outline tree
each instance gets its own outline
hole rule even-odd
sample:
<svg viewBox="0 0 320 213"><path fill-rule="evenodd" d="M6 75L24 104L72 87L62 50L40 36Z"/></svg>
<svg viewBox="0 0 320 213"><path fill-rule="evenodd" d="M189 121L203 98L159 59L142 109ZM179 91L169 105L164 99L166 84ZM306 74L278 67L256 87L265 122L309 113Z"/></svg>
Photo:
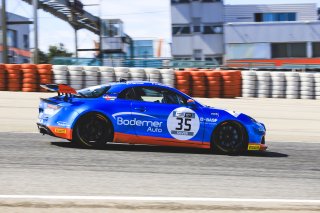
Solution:
<svg viewBox="0 0 320 213"><path fill-rule="evenodd" d="M49 60L47 54L39 49L38 50L39 63L41 64L45 64L49 63Z"/></svg>
<svg viewBox="0 0 320 213"><path fill-rule="evenodd" d="M51 60L55 57L70 57L74 54L70 52L65 48L64 44L60 43L57 45L50 45L47 53L44 52L39 49L38 50L39 63L45 64L47 63L51 63Z"/></svg>
<svg viewBox="0 0 320 213"><path fill-rule="evenodd" d="M55 57L70 57L74 54L70 52L67 52L69 51L65 48L64 44L60 43L57 45L51 45L49 46L49 50L47 54L48 61L51 62L51 60Z"/></svg>

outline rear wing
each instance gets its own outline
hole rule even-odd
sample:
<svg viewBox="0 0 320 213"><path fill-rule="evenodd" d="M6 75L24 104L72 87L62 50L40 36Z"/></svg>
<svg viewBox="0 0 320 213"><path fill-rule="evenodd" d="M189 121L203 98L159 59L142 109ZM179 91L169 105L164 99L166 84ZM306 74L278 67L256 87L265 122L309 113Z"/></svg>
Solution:
<svg viewBox="0 0 320 213"><path fill-rule="evenodd" d="M76 90L73 88L65 84L40 84L41 87L49 91L56 92L58 93L58 96L64 95L69 96L67 95L71 96L73 94L77 94Z"/></svg>

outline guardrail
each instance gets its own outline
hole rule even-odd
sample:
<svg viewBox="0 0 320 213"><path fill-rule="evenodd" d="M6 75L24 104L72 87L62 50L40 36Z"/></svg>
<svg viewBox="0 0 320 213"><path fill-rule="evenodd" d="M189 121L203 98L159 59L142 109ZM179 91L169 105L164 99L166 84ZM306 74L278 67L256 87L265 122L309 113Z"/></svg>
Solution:
<svg viewBox="0 0 320 213"><path fill-rule="evenodd" d="M102 59L92 58L83 58L61 57L56 57L52 59L52 64L57 65L70 65L93 66L99 66L124 67L137 67L150 68L148 67L157 68L191 68L195 67L204 68L214 68L219 67L218 62L214 61L202 61L180 60L176 60L168 58L138 58L132 59L115 57L113 58L106 58Z"/></svg>

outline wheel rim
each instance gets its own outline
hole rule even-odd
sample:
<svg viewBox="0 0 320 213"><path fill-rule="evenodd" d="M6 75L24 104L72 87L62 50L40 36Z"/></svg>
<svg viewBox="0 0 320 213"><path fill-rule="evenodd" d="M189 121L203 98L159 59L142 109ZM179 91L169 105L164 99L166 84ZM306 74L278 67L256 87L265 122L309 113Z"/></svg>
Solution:
<svg viewBox="0 0 320 213"><path fill-rule="evenodd" d="M108 124L105 118L101 116L95 115L93 116L89 116L84 118L80 123L77 129L77 132L79 136L80 140L88 146L97 146L102 145L106 143L107 136L110 131L110 129L108 132Z"/></svg>
<svg viewBox="0 0 320 213"><path fill-rule="evenodd" d="M220 127L217 133L215 141L216 144L220 149L221 150L225 152L236 152L240 151L243 145L243 134L240 128L236 125L232 123L227 123L220 126Z"/></svg>

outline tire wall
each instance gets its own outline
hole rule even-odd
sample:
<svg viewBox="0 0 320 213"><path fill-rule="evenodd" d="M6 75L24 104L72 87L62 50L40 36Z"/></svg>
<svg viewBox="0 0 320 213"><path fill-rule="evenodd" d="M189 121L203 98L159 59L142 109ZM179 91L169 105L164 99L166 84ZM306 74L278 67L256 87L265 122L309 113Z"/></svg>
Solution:
<svg viewBox="0 0 320 213"><path fill-rule="evenodd" d="M240 71L236 70L202 69L193 68L181 69L132 68L126 67L86 66L74 66L43 64L0 64L0 91L46 92L40 86L40 84L67 84L76 89L81 89L86 87L118 81L121 79L137 81L148 81L161 83L175 88L193 97L216 98L234 98L238 97L253 98L276 98L299 99L316 99L320 100L320 72L298 72L284 71L244 70Z"/></svg>
<svg viewBox="0 0 320 213"><path fill-rule="evenodd" d="M264 71L259 70L259 71L241 71L242 79L242 97L248 97L252 98L256 97L261 98L275 98L298 99L320 99L320 72L294 72Z"/></svg>
<svg viewBox="0 0 320 213"><path fill-rule="evenodd" d="M222 70L202 69L198 69L188 68L190 69L178 70L175 71L176 79L176 88L189 95L193 97L214 98L233 98L241 96L242 85L241 76L241 72L236 70Z"/></svg>

